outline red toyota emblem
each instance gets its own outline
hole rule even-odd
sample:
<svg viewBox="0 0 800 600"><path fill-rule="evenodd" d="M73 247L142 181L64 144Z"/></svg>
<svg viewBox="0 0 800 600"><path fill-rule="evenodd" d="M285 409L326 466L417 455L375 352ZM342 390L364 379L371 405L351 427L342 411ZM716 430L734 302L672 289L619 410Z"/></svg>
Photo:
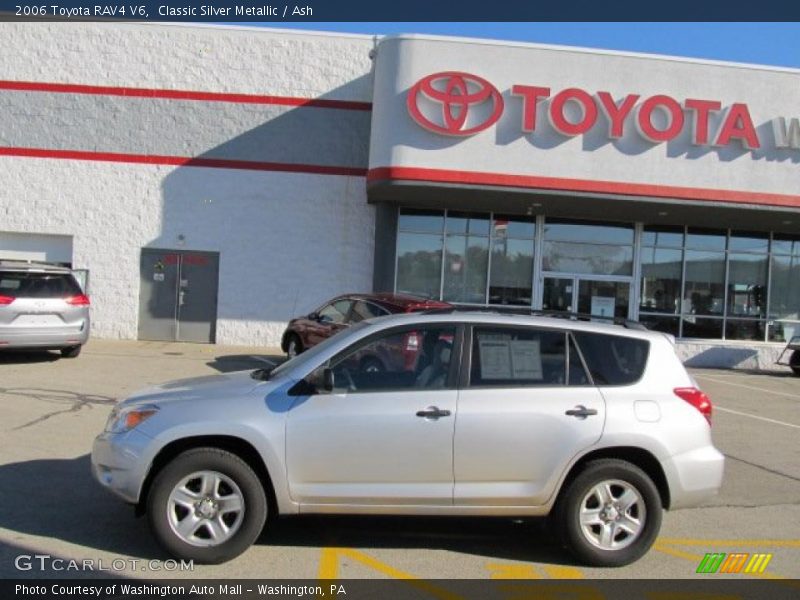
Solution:
<svg viewBox="0 0 800 600"><path fill-rule="evenodd" d="M410 116L421 126L436 133L457 136L467 136L483 131L495 123L502 115L504 104L501 94L491 83L480 77L462 72L451 71L432 74L418 81L409 91L407 98L407 105ZM424 114L421 105L424 97L429 103L438 104L441 108L441 119L438 123L431 119L438 117L438 111L429 109ZM480 111L480 122L468 122L469 113L489 101L492 105Z"/></svg>

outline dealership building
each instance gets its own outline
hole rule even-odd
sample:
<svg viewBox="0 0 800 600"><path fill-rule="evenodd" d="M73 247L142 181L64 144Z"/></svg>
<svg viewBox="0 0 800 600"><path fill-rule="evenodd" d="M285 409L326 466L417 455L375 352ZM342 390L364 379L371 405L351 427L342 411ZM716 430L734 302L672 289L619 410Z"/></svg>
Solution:
<svg viewBox="0 0 800 600"><path fill-rule="evenodd" d="M289 318L312 310L340 292L401 291L466 305L573 312L630 318L678 337L681 355L695 365L768 367L788 339L800 331L800 74L799 70L531 44L411 35L382 37L322 34L252 28L83 23L0 24L0 173L0 257L60 262L88 274L94 337L276 346Z"/></svg>

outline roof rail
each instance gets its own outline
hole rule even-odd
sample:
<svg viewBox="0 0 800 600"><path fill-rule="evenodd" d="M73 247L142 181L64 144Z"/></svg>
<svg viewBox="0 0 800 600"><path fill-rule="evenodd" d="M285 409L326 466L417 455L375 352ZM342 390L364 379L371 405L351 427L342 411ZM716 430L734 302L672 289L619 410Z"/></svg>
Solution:
<svg viewBox="0 0 800 600"><path fill-rule="evenodd" d="M455 312L483 312L501 314L511 314L536 316L585 321L593 321L600 320L634 330L647 330L646 326L637 321L619 317L599 316L586 313L529 309L523 307L481 306L454 305L450 307L432 309L420 312L423 314L429 315L444 314L451 314Z"/></svg>

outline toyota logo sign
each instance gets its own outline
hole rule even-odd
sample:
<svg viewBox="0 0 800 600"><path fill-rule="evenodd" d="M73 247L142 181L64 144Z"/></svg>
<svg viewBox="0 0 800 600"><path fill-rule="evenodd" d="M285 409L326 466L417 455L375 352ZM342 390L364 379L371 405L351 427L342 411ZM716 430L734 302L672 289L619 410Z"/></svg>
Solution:
<svg viewBox="0 0 800 600"><path fill-rule="evenodd" d="M499 119L503 112L504 102L500 93L491 83L480 77L463 72L450 71L432 74L418 81L409 91L407 98L407 106L410 115L421 127L437 133L455 136L469 136L489 128Z"/></svg>

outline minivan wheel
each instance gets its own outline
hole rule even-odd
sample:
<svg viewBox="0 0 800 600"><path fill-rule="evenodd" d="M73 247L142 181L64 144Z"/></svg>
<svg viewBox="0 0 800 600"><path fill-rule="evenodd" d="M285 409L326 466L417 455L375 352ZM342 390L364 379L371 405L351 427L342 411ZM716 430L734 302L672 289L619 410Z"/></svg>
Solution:
<svg viewBox="0 0 800 600"><path fill-rule="evenodd" d="M293 358L299 354L302 353L303 349L302 342L297 334L291 333L287 338L287 355L289 358Z"/></svg>
<svg viewBox="0 0 800 600"><path fill-rule="evenodd" d="M65 358L74 358L78 357L81 351L82 347L81 345L76 345L78 346L73 346L60 349L61 356Z"/></svg>
<svg viewBox="0 0 800 600"><path fill-rule="evenodd" d="M154 480L148 496L147 509L150 526L159 543L174 557L207 564L218 564L238 556L253 544L263 529L267 515L267 499L261 482L250 466L232 452L208 447L186 451L175 458L160 471Z"/></svg>
<svg viewBox="0 0 800 600"><path fill-rule="evenodd" d="M623 566L634 562L648 551L659 533L663 510L658 490L646 473L631 463L615 459L601 459L588 463L579 475L569 483L559 499L554 517L564 544L580 561L592 566L607 567Z"/></svg>

